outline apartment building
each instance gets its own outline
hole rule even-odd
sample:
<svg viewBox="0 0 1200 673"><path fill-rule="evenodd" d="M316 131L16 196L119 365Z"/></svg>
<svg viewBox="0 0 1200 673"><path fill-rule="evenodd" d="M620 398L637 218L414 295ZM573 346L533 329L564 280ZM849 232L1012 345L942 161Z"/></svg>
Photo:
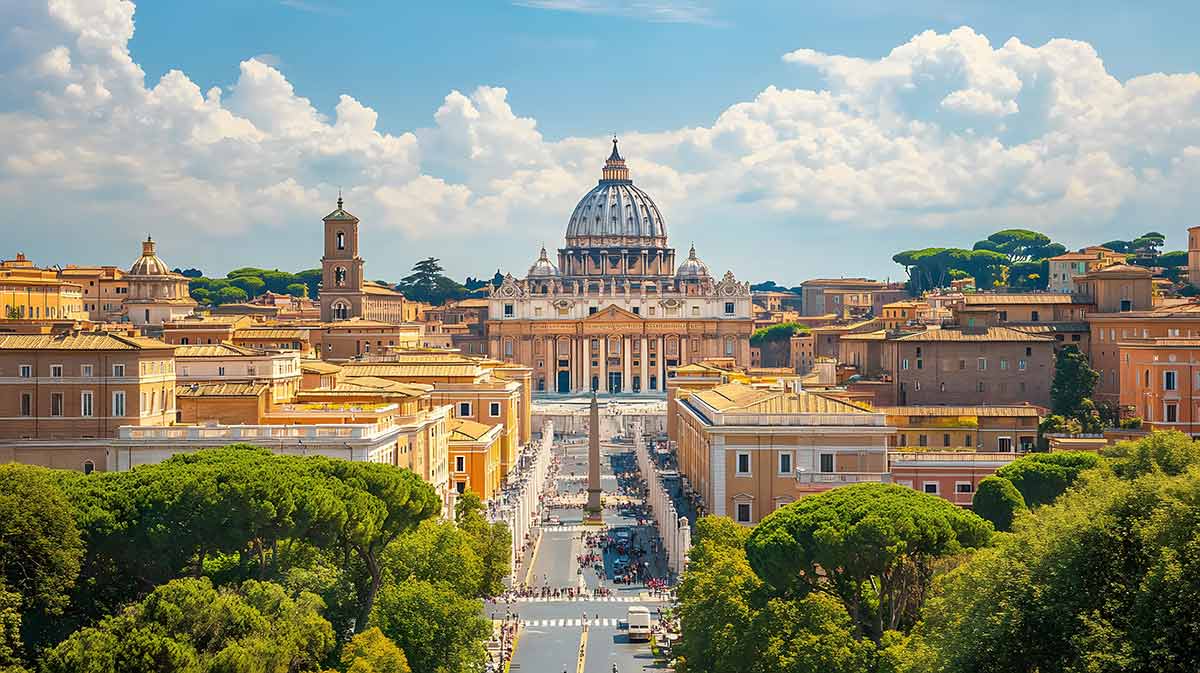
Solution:
<svg viewBox="0 0 1200 673"><path fill-rule="evenodd" d="M0 438L21 439L102 438L115 436L119 427L169 424L175 417L175 373L172 346L157 340L109 333L72 332L68 333L31 335L0 334Z"/></svg>
<svg viewBox="0 0 1200 673"><path fill-rule="evenodd" d="M177 381L182 384L197 383L262 383L269 386L271 403L278 404L292 400L301 387L302 377L299 354L294 351L262 351L225 343L200 345L183 345L175 347L176 373Z"/></svg>

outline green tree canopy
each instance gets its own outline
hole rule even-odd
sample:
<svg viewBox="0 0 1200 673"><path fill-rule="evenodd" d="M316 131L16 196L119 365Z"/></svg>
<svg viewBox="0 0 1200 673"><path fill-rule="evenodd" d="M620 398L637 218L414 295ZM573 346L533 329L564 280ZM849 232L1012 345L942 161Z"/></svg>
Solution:
<svg viewBox="0 0 1200 673"><path fill-rule="evenodd" d="M1036 453L1023 456L996 471L995 476L1009 481L1021 495L1025 504L1031 508L1052 502L1073 485L1083 471L1099 467L1103 464L1103 460L1098 454L1084 451L1071 452Z"/></svg>
<svg viewBox="0 0 1200 673"><path fill-rule="evenodd" d="M233 278L230 282L232 286L242 289L249 297L255 297L264 293L267 284L259 277L248 275Z"/></svg>
<svg viewBox="0 0 1200 673"><path fill-rule="evenodd" d="M1087 421L1081 417L1081 412L1085 407L1085 401L1090 400L1100 374L1090 367L1087 357L1072 343L1060 349L1055 362L1055 371L1051 386L1051 406L1054 414L1075 418L1083 424Z"/></svg>
<svg viewBox="0 0 1200 673"><path fill-rule="evenodd" d="M482 660L484 642L491 634L491 625L482 615L482 603L464 598L446 584L436 584L410 578L384 587L370 621L401 648L415 671L435 673L454 673L467 670L471 664Z"/></svg>
<svg viewBox="0 0 1200 673"><path fill-rule="evenodd" d="M245 291L237 287L223 287L214 293L210 294L210 302L220 305L234 303L239 303L247 301L249 297Z"/></svg>
<svg viewBox="0 0 1200 673"><path fill-rule="evenodd" d="M1172 430L1154 432L1140 440L1119 442L1102 450L1102 455L1109 459L1115 473L1126 478L1132 478L1158 472L1173 476L1181 474L1191 467L1200 464L1200 444L1181 432Z"/></svg>
<svg viewBox="0 0 1200 673"><path fill-rule="evenodd" d="M9 464L0 466L0 586L21 596L21 609L56 615L65 607L80 570L84 548L70 504L56 483L52 471L37 467Z"/></svg>
<svg viewBox="0 0 1200 673"><path fill-rule="evenodd" d="M792 322L786 322L757 329L753 333L750 340L752 346L760 346L766 343L770 343L786 341L795 334L806 334L810 332L809 327L800 323Z"/></svg>
<svg viewBox="0 0 1200 673"><path fill-rule="evenodd" d="M468 293L467 289L444 275L442 267L437 258L430 257L417 262L413 268L413 273L401 280L395 288L411 300L438 305L444 304L447 300L464 298Z"/></svg>
<svg viewBox="0 0 1200 673"><path fill-rule="evenodd" d="M960 509L943 499L900 486L884 484L854 484L807 497L772 512L755 527L746 544L747 557L756 574L765 581L776 595L797 597L820 591L841 599L860 633L878 642L886 630L903 630L914 622L933 574L936 559L987 544L993 527L974 513Z"/></svg>
<svg viewBox="0 0 1200 673"><path fill-rule="evenodd" d="M411 669L402 650L382 633L379 628L373 627L354 636L343 648L340 660L345 673L411 673Z"/></svg>
<svg viewBox="0 0 1200 673"><path fill-rule="evenodd" d="M972 508L975 513L992 524L997 531L1008 532L1011 528L1014 520L1020 512L1027 511L1025 502L1020 492L1008 479L991 475L980 481L972 501Z"/></svg>
<svg viewBox="0 0 1200 673"><path fill-rule="evenodd" d="M136 673L162 671L238 671L248 673L285 673L316 670L335 645L332 626L320 616L321 601L312 594L291 598L278 585L248 581L237 591L215 589L207 578L174 580L154 590L146 599L122 613L76 632L49 652L42 663L45 673Z"/></svg>

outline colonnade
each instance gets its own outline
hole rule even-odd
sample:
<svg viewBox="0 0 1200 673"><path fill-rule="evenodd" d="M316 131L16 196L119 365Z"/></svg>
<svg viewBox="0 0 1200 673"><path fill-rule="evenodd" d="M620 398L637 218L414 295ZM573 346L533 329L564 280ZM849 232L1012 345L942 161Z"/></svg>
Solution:
<svg viewBox="0 0 1200 673"><path fill-rule="evenodd" d="M679 337L677 352L667 355L668 340L665 336L603 335L587 335L571 338L569 358L563 358L556 340L554 353L556 365L558 359L569 359L571 390L575 392L592 390L594 378L600 392L615 392L618 385L620 392L629 393L635 391L633 378L637 377L637 392L662 392L665 388L668 356L676 361L676 366L686 364L687 359L688 337ZM610 374L620 374L619 382L613 381ZM650 365L650 354L654 354L654 366ZM620 358L619 364L613 364L611 360ZM593 352L593 341L596 342L597 351ZM638 346L636 354L633 349L635 342ZM596 368L591 365L594 359L597 364Z"/></svg>
<svg viewBox="0 0 1200 673"><path fill-rule="evenodd" d="M646 480L648 487L648 502L662 539L670 569L677 575L682 574L686 561L687 553L691 545L691 534L690 525L687 518L679 515L656 467L650 457L642 427L639 421L631 424L633 444L639 468Z"/></svg>
<svg viewBox="0 0 1200 673"><path fill-rule="evenodd" d="M504 521L512 533L512 543L510 547L510 569L515 573L527 535L540 515L540 499L549 467L554 437L553 421L545 421L541 437L524 448L518 459L516 468L510 472L508 481L502 490L494 497L489 505L489 517L492 522Z"/></svg>

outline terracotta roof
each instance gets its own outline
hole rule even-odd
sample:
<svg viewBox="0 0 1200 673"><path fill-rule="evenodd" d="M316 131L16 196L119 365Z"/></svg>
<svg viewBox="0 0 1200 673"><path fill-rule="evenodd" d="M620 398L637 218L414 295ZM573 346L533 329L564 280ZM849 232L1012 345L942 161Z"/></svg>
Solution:
<svg viewBox="0 0 1200 673"><path fill-rule="evenodd" d="M267 384L249 383L202 383L191 385L176 385L175 390L176 397L243 397L250 396L257 397L268 389Z"/></svg>
<svg viewBox="0 0 1200 673"><path fill-rule="evenodd" d="M389 363L347 363L342 370L349 376L368 376L386 378L391 377L402 378L411 377L416 378L449 376L464 377L473 377L481 374L480 367L474 363L455 365L421 364Z"/></svg>
<svg viewBox="0 0 1200 673"><path fill-rule="evenodd" d="M692 398L698 398L708 405L721 412L738 412L769 414L850 414L877 413L869 408L822 395L804 392L790 393L760 389L737 383L731 383L693 394Z"/></svg>
<svg viewBox="0 0 1200 673"><path fill-rule="evenodd" d="M418 396L432 390L432 386L424 384L400 382L369 376L356 376L340 380L329 392L373 392L402 394L408 396ZM306 394L313 392L327 392L318 390L319 391L302 391Z"/></svg>
<svg viewBox="0 0 1200 673"><path fill-rule="evenodd" d="M1153 275L1153 272L1146 268L1125 264L1116 264L1084 274L1083 278L1107 277L1111 276L1116 277L1122 276L1139 277L1149 277Z"/></svg>
<svg viewBox="0 0 1200 673"><path fill-rule="evenodd" d="M388 287L372 283L366 283L363 287L363 292L367 294L386 295L400 297L404 296Z"/></svg>
<svg viewBox="0 0 1200 673"><path fill-rule="evenodd" d="M481 298L467 298L459 301L453 306L456 308L487 308L490 300ZM447 309L451 307L443 307Z"/></svg>
<svg viewBox="0 0 1200 673"><path fill-rule="evenodd" d="M1086 322L1049 322L1047 323L1008 323L1008 326L1018 330L1030 333L1087 332L1090 330L1090 325Z"/></svg>
<svg viewBox="0 0 1200 673"><path fill-rule="evenodd" d="M300 365L301 372L324 374L334 374L342 371L342 367L335 364L319 360L301 360Z"/></svg>
<svg viewBox="0 0 1200 673"><path fill-rule="evenodd" d="M1191 348L1200 347L1200 339L1192 338L1177 338L1166 337L1164 338L1148 338L1144 339L1136 338L1131 338L1128 340L1120 340L1118 343L1120 348Z"/></svg>
<svg viewBox="0 0 1200 673"><path fill-rule="evenodd" d="M721 373L729 373L729 370L706 363L701 362L699 363L690 363L686 365L679 366L673 369L676 373L694 374Z"/></svg>
<svg viewBox="0 0 1200 673"><path fill-rule="evenodd" d="M471 420L458 418L451 418L447 424L448 439L452 442L457 441L479 441L491 432L495 426L491 426L476 422Z"/></svg>
<svg viewBox="0 0 1200 673"><path fill-rule="evenodd" d="M1070 304L1075 303L1072 295L1060 293L1019 293L1011 294L989 293L964 294L964 301L966 305L1014 304Z"/></svg>
<svg viewBox="0 0 1200 673"><path fill-rule="evenodd" d="M232 336L236 339L274 339L295 341L308 339L310 335L309 329L256 328L237 329Z"/></svg>
<svg viewBox="0 0 1200 673"><path fill-rule="evenodd" d="M270 354L261 351L228 343L215 344L181 345L175 347L175 357L180 358L219 358L242 357L258 357Z"/></svg>
<svg viewBox="0 0 1200 673"><path fill-rule="evenodd" d="M887 336L886 330L879 330L877 331L842 335L840 340L858 341L856 340L871 341L879 341L886 340Z"/></svg>
<svg viewBox="0 0 1200 673"><path fill-rule="evenodd" d="M937 341L982 342L1007 342L1011 341L1038 342L1054 342L1053 338L1033 334L1013 328L995 326L977 330L952 328L932 329L895 338L894 341L906 341L929 342Z"/></svg>
<svg viewBox="0 0 1200 673"><path fill-rule="evenodd" d="M837 279L819 278L805 281L801 283L801 286L835 286L839 285L869 287L872 288L883 288L887 286L883 282L862 278L845 278Z"/></svg>
<svg viewBox="0 0 1200 673"><path fill-rule="evenodd" d="M876 407L877 411L889 416L974 416L997 417L1037 417L1041 415L1042 410L1038 407L1030 405L989 405L967 406L944 406L930 405L928 406L902 406Z"/></svg>
<svg viewBox="0 0 1200 673"><path fill-rule="evenodd" d="M173 349L173 346L159 340L145 337L136 337L104 332L68 333L48 335L18 335L12 334L0 335L0 350L134 350Z"/></svg>

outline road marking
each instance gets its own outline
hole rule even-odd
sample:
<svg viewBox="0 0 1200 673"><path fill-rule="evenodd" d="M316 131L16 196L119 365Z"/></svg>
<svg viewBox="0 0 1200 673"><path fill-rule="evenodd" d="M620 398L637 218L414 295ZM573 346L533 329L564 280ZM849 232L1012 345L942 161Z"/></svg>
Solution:
<svg viewBox="0 0 1200 673"><path fill-rule="evenodd" d="M581 634L576 673L584 673L585 667L586 650L588 637L588 630L584 629Z"/></svg>
<svg viewBox="0 0 1200 673"><path fill-rule="evenodd" d="M582 626L597 627L612 627L617 626L618 618L594 618L590 619L585 622L580 619L569 619L569 620L549 618L550 619L537 619L521 620L520 623L523 628L577 628Z"/></svg>

